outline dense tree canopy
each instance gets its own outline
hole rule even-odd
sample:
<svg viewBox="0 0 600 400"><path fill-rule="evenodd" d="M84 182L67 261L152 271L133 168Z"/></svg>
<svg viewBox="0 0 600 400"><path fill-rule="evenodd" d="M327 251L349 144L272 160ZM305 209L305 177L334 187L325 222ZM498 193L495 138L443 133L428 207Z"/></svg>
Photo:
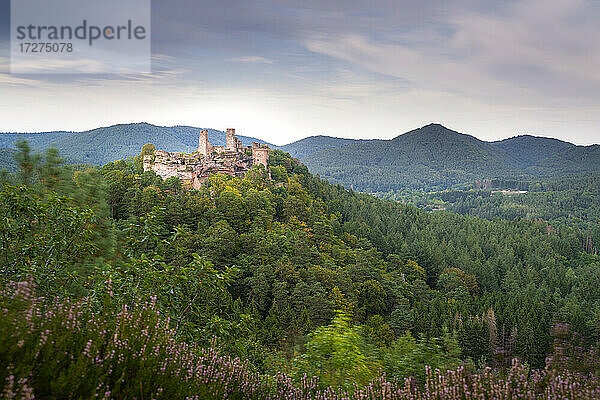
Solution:
<svg viewBox="0 0 600 400"><path fill-rule="evenodd" d="M424 364L453 368L461 364L477 369L485 365L502 367L515 355L535 368L543 366L551 345L550 327L559 322L569 324L587 346L599 343L600 336L600 259L586 251L583 233L567 224L556 230L544 220L489 220L446 212L427 212L412 206L349 191L309 174L307 168L283 152L273 151L269 161L272 180L262 166L253 169L243 177L215 175L199 190L184 190L177 179L162 180L152 172L143 172L133 160L124 160L81 171L61 166L57 154L49 150L41 160L30 155L24 146L20 152L21 173L4 184L0 193L1 224L0 269L4 281L33 278L46 296L103 298L107 282L121 305L152 295L180 337L208 346L215 336L223 351L248 359L259 371L310 371L318 364L323 377L334 383L343 378L341 371L346 367L367 379L380 367L395 377L424 376ZM351 360L322 356L337 345L356 356Z"/></svg>

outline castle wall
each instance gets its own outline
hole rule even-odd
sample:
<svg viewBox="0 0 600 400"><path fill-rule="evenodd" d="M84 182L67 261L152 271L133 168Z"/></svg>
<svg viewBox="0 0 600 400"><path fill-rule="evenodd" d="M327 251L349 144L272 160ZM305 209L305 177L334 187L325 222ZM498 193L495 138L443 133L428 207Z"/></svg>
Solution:
<svg viewBox="0 0 600 400"><path fill-rule="evenodd" d="M234 136L235 142L235 151L239 152L242 151L242 142L239 138L235 137Z"/></svg>
<svg viewBox="0 0 600 400"><path fill-rule="evenodd" d="M267 167L269 152L269 147L253 142L251 147L243 149L241 140L235 137L235 130L230 127L227 131L227 146L213 146L208 139L208 130L200 131L198 152L190 154L178 152L169 152L157 149L153 155L144 155L143 160L144 171L152 170L164 180L175 176L181 180L184 187L197 189L213 174L217 173L235 176L243 176L254 165L262 164ZM251 155L246 151L251 148Z"/></svg>
<svg viewBox="0 0 600 400"><path fill-rule="evenodd" d="M263 164L266 167L268 164L269 149L268 148L258 147L253 147L252 150L253 165Z"/></svg>

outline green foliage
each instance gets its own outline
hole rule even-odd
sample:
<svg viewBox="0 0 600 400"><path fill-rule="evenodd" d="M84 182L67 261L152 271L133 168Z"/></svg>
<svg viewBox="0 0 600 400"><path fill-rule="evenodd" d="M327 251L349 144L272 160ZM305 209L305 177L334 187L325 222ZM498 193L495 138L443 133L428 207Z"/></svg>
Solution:
<svg viewBox="0 0 600 400"><path fill-rule="evenodd" d="M433 369L438 369L444 372L447 370L453 370L462 364L461 357L461 351L457 339L446 331L442 338L433 338L429 339L421 338L415 338L409 333L402 335L387 348L383 350L381 358L385 369L389 376L400 379L415 377L419 382L424 383L426 379L426 367Z"/></svg>
<svg viewBox="0 0 600 400"><path fill-rule="evenodd" d="M78 206L74 200L50 193L47 198L38 198L32 189L25 187L16 187L5 185L0 193L0 211L4 217L0 222L1 239L0 244L0 267L5 278L16 279L32 276L46 291L66 293L81 290L86 275L92 266L87 263L94 260L103 253L94 239L98 237L97 229L100 224L98 218L90 208Z"/></svg>
<svg viewBox="0 0 600 400"><path fill-rule="evenodd" d="M360 349L361 340L358 330L352 326L348 315L338 312L330 325L319 328L310 335L303 354L294 359L294 374L299 378L305 374L309 376L317 376L322 384L349 389L355 384L364 385L375 377L377 365L371 362Z"/></svg>
<svg viewBox="0 0 600 400"><path fill-rule="evenodd" d="M426 280L426 272L419 264L412 260L407 260L407 262L400 268L406 280L410 282L414 282L416 280Z"/></svg>
<svg viewBox="0 0 600 400"><path fill-rule="evenodd" d="M270 168L270 170L272 179L277 182L287 182L288 176L285 167L281 166L274 166Z"/></svg>
<svg viewBox="0 0 600 400"><path fill-rule="evenodd" d="M486 361L489 356L489 350L490 346L489 337L489 329L487 324L481 319L477 317L473 318L469 318L462 322L458 334L458 340L461 347L463 356L482 364Z"/></svg>
<svg viewBox="0 0 600 400"><path fill-rule="evenodd" d="M479 288L476 278L474 275L466 273L459 268L453 267L455 268L447 268L443 270L438 280L438 288L444 292L452 296L458 293L464 293L471 294L477 292Z"/></svg>
<svg viewBox="0 0 600 400"><path fill-rule="evenodd" d="M600 240L600 232L597 227L600 222L600 181L597 174L574 177L513 182L497 181L492 181L492 186L504 189L519 189L529 191L525 193L510 194L494 193L488 190L447 191L425 195L419 194L406 194L402 201L406 203L411 203L425 209L430 209L434 207L442 207L447 211L489 219L525 220L547 220L549 232L554 232L564 226L577 227L589 236L586 250L590 252L597 252L597 244Z"/></svg>
<svg viewBox="0 0 600 400"><path fill-rule="evenodd" d="M412 329L414 325L414 316L409 303L408 299L403 298L398 301L398 304L395 309L391 312L389 324L396 334L399 335L404 333Z"/></svg>
<svg viewBox="0 0 600 400"><path fill-rule="evenodd" d="M23 184L27 185L32 183L35 168L39 162L39 156L33 155L31 153L31 149L26 141L18 141L16 144L18 151L15 155L15 159L17 163L20 172L19 175L20 179Z"/></svg>
<svg viewBox="0 0 600 400"><path fill-rule="evenodd" d="M389 345L394 340L395 336L394 330L392 328L381 315L376 314L369 317L366 322L362 327L362 336L363 336L378 347L384 347ZM392 319L390 315L390 324Z"/></svg>
<svg viewBox="0 0 600 400"><path fill-rule="evenodd" d="M152 155L156 152L156 148L153 143L148 143L143 146L142 145L141 153L136 156L135 155L134 161L135 165L138 170L142 170L143 166L143 159L145 155Z"/></svg>

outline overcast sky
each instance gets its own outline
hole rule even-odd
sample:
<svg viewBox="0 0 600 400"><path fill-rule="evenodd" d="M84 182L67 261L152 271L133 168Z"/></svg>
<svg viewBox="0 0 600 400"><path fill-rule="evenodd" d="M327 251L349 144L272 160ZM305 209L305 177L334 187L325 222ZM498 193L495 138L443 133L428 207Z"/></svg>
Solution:
<svg viewBox="0 0 600 400"><path fill-rule="evenodd" d="M600 1L568 0L485 1L315 0L236 0L154 0L152 7L152 74L143 75L13 75L8 73L9 0L0 0L0 131L82 130L119 123L144 121L160 125L186 125L223 129L234 126L240 134L258 137L279 145L316 134L357 138L390 138L433 121L484 140L495 140L526 133L559 138L579 144L600 143Z"/></svg>

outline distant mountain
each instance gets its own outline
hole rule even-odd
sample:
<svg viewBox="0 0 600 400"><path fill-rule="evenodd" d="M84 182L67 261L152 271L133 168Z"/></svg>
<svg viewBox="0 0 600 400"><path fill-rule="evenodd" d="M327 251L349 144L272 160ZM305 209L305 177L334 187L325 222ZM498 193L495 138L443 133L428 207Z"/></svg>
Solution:
<svg viewBox="0 0 600 400"><path fill-rule="evenodd" d="M526 166L531 166L544 159L550 157L559 153L577 147L573 144L553 138L539 137L528 135L522 135L500 141L492 142L493 145L505 151Z"/></svg>
<svg viewBox="0 0 600 400"><path fill-rule="evenodd" d="M318 151L325 149L335 149L353 143L363 143L377 140L362 140L341 138L319 135L305 138L289 144L279 147L279 149L288 153L294 157L302 159Z"/></svg>
<svg viewBox="0 0 600 400"><path fill-rule="evenodd" d="M313 153L302 159L312 172L330 180L361 191L374 192L396 191L404 187L417 188L442 189L472 182L481 176L485 176L492 171L497 171L501 174L509 174L513 171L511 165L518 163L503 151L495 148L491 144L448 129L438 124L433 124L408 132L393 139L371 142L356 142L334 149L324 149Z"/></svg>
<svg viewBox="0 0 600 400"><path fill-rule="evenodd" d="M50 147L56 147L64 158L73 163L86 163L100 165L116 160L138 155L142 146L147 143L152 143L160 150L191 152L197 149L199 133L202 128L183 126L163 127L145 123L133 123L109 126L81 132L68 132L20 133L0 133L0 147L9 148L14 148L15 142L22 139L27 140L34 151L41 152ZM222 145L227 141L225 132L209 129L209 139L213 144ZM259 139L238 135L244 145L249 145L253 141L269 144Z"/></svg>
<svg viewBox="0 0 600 400"><path fill-rule="evenodd" d="M451 130L439 124L431 124L401 135L391 140L365 141L351 141L345 144L335 137L333 143L341 146L316 149L314 143L309 141L306 150L301 140L286 146L301 155L307 154L299 157L312 171L333 182L365 192L385 192L402 190L403 188L433 190L467 187L477 180L493 178L523 179L600 171L600 146L580 146L554 139L530 136L521 136L497 142L485 142L474 137ZM319 141L327 143L327 137L320 137Z"/></svg>

